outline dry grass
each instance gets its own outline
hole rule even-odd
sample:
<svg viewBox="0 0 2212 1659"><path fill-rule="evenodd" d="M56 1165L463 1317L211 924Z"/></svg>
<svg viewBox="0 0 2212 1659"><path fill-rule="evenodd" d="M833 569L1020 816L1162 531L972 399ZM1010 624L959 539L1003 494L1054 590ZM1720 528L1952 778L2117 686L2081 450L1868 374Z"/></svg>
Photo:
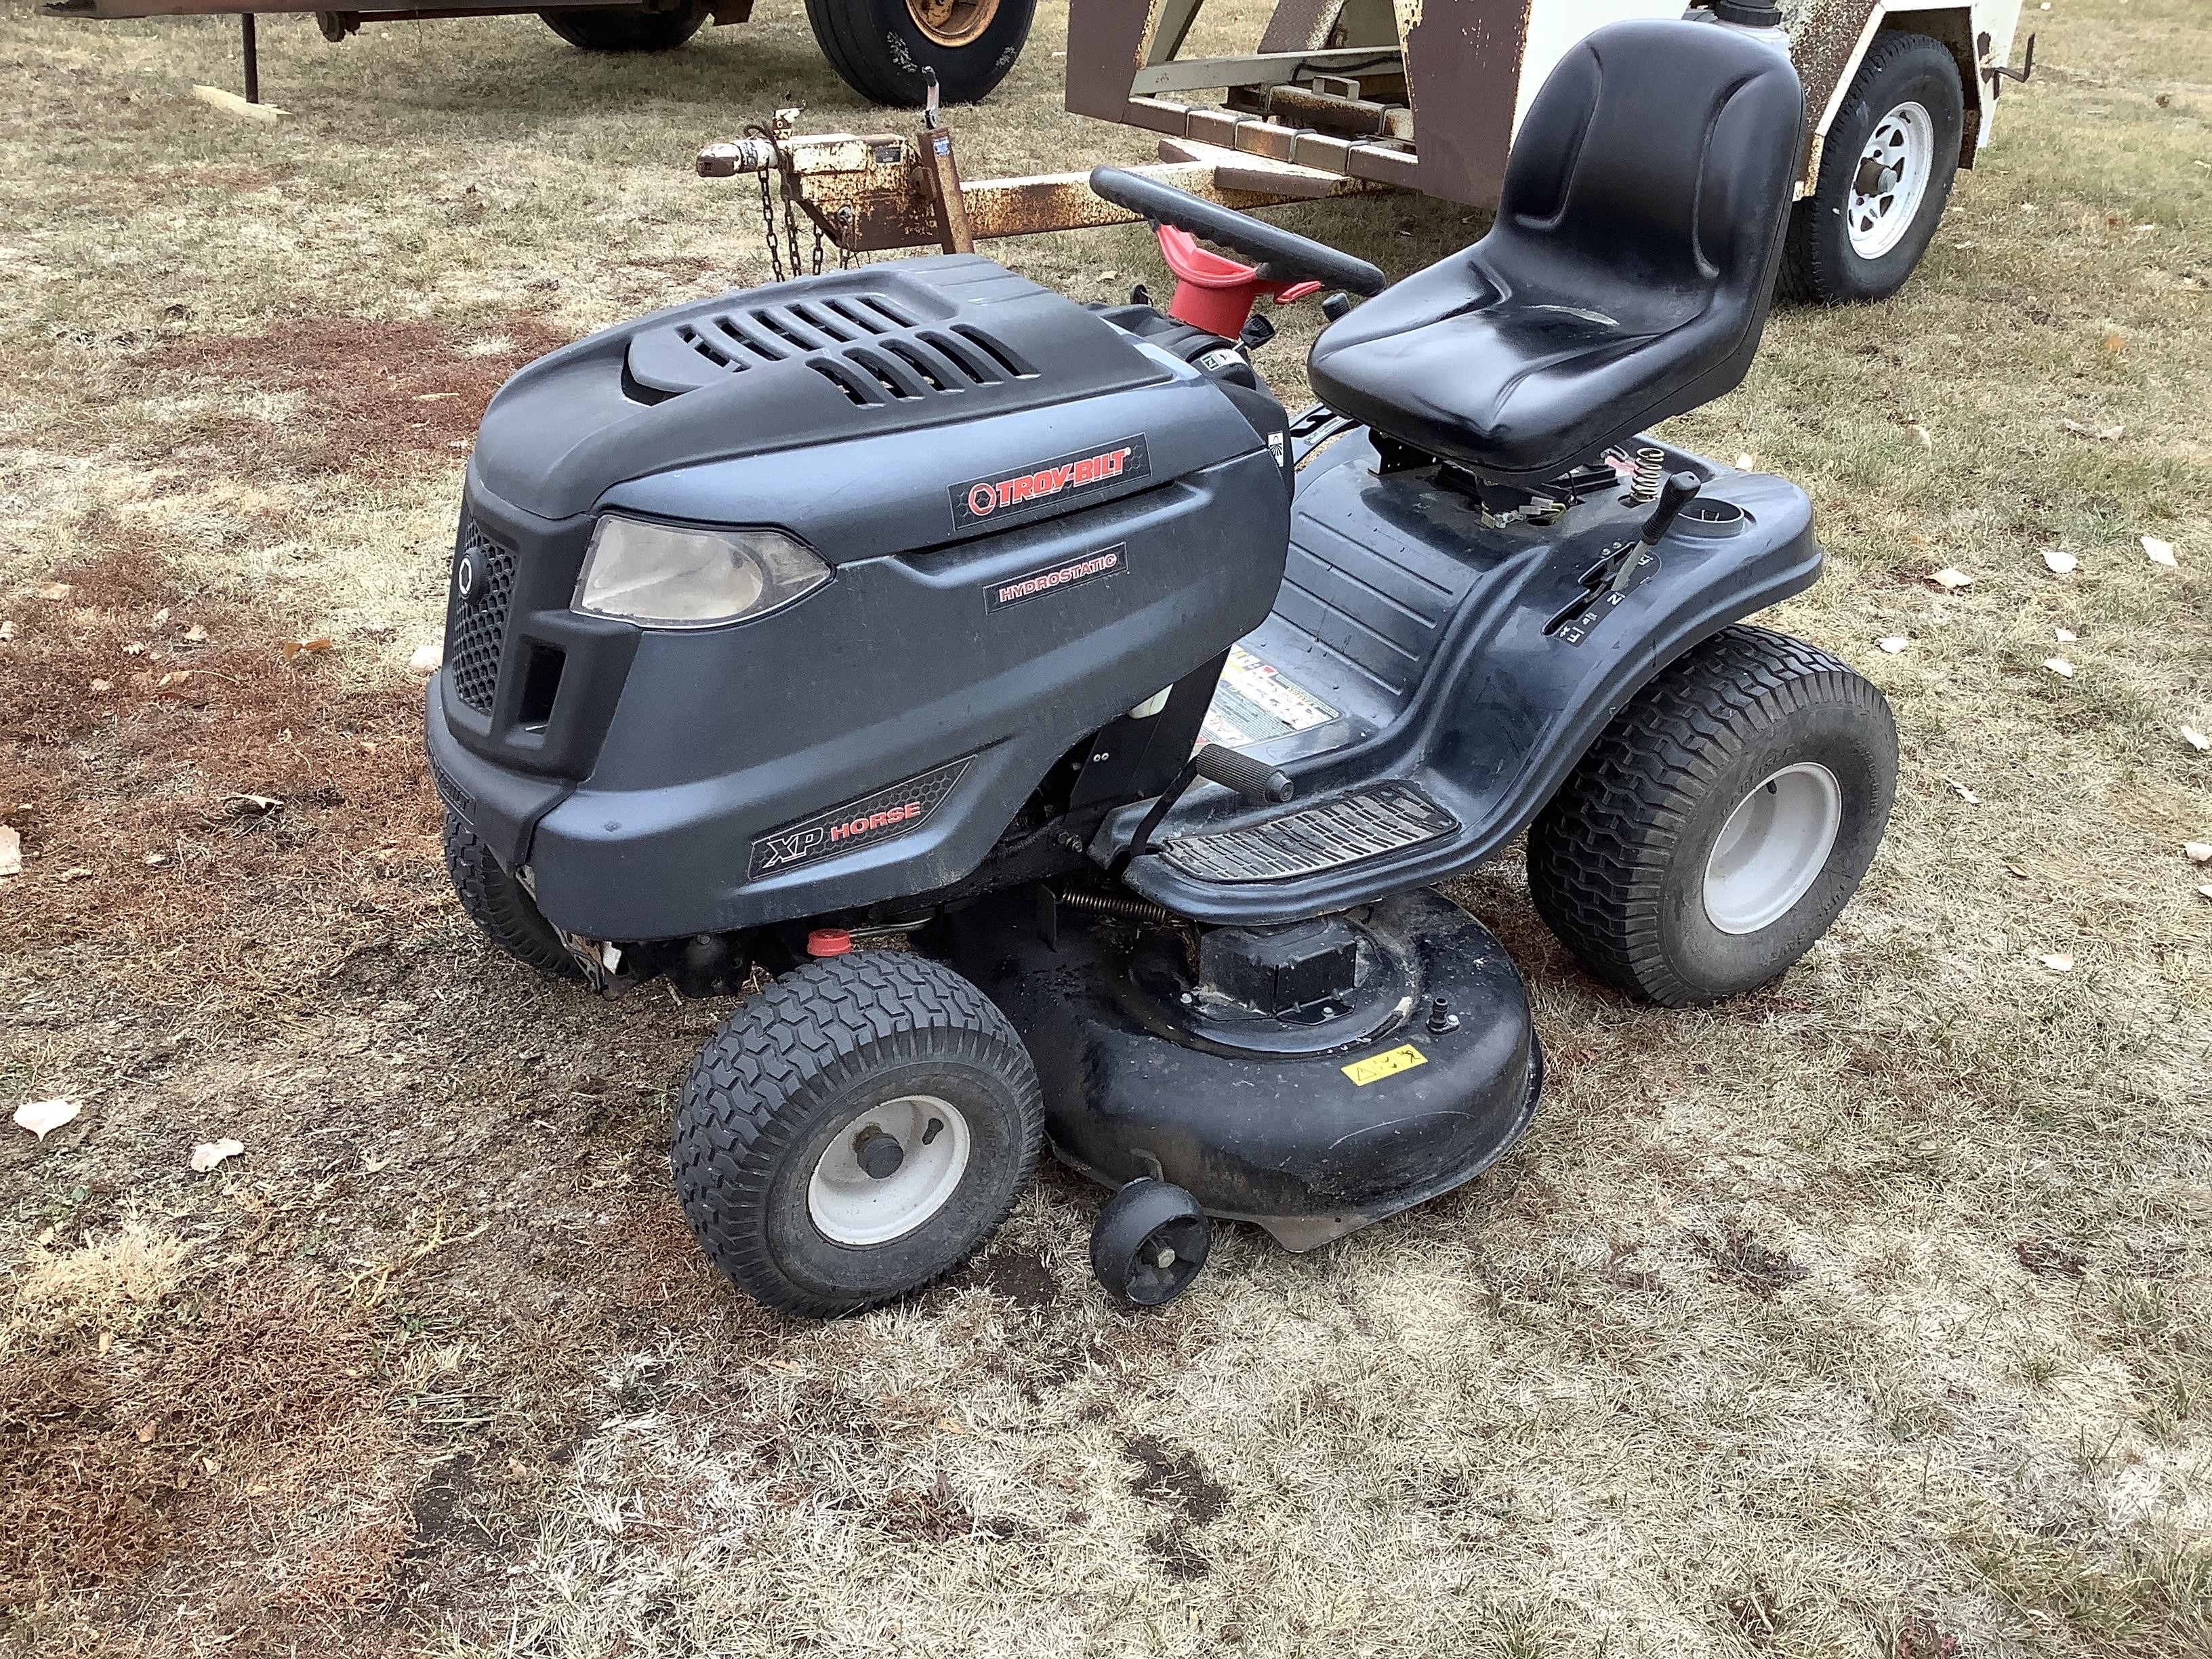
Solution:
<svg viewBox="0 0 2212 1659"><path fill-rule="evenodd" d="M1048 1173L981 1261L909 1305L823 1328L785 1323L737 1301L697 1257L666 1188L667 1093L719 1010L649 995L605 1006L495 962L443 896L404 659L435 629L462 450L481 399L525 356L633 311L764 274L744 191L688 175L691 149L780 104L865 129L786 3L666 60L591 61L527 18L382 28L329 50L305 18L264 19L265 82L289 121L237 124L191 100L189 82L234 81L234 25L0 17L0 801L30 860L0 895L0 1103L67 1094L87 1110L43 1143L1 1134L0 1649L25 1655L914 1653L2036 1656L2170 1659L2212 1651L2212 917L2179 844L2212 839L2212 768L2177 732L2212 727L2211 377L2212 27L2189 0L2053 0L2038 59L1915 284L1884 307L1778 315L1747 386L1680 426L1685 440L1802 479L1832 554L1828 579L1778 619L1867 667L1899 709L1905 772L1888 848L1843 924L1779 987L1708 1013L1631 1008L1583 980L1534 920L1510 863L1458 884L1528 973L1555 1073L1538 1133L1474 1188L1305 1259L1231 1231L1194 1296L1158 1319L1111 1314L1087 1282L1088 1190ZM959 121L970 169L1018 173L1144 154L1144 139L1060 113L1052 5L1003 94ZM1472 215L1382 199L1285 212L1402 272L1474 234ZM1007 246L1008 260L1088 300L1158 273L1141 236L1121 230ZM1315 319L1297 313L1262 366L1291 389ZM196 1177L189 1147L222 1134L247 1152ZM1978 580L1945 599L1923 577L1955 563ZM2177 572L2143 561L2142 534L2176 544Z"/></svg>

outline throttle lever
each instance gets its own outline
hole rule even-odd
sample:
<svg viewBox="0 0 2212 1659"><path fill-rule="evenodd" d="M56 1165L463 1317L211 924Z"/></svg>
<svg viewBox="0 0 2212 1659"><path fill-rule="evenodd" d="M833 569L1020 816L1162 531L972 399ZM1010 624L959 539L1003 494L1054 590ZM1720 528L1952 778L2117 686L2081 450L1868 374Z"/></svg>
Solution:
<svg viewBox="0 0 2212 1659"><path fill-rule="evenodd" d="M1645 547L1655 545L1662 539L1685 507L1700 492L1701 482L1695 474L1685 469L1670 474L1663 482L1656 506L1639 532L1639 539Z"/></svg>

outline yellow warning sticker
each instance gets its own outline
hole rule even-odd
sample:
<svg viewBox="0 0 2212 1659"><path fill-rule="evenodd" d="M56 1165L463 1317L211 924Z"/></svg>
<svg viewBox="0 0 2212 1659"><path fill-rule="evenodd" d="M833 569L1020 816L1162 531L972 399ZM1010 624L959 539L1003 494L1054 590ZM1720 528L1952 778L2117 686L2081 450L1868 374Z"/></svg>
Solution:
<svg viewBox="0 0 2212 1659"><path fill-rule="evenodd" d="M1426 1063L1426 1056L1410 1043L1344 1065L1340 1069L1355 1085L1362 1087Z"/></svg>

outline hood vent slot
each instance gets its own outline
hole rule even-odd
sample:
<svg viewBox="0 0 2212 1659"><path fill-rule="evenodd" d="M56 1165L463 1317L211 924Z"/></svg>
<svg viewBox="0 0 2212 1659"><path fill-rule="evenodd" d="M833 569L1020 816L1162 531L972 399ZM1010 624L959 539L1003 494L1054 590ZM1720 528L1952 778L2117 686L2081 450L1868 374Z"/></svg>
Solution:
<svg viewBox="0 0 2212 1659"><path fill-rule="evenodd" d="M884 408L912 404L1035 377L1038 372L1007 343L973 322L942 323L878 292L823 292L802 298L732 304L686 316L632 338L627 355L627 386L637 401L652 403L720 382L728 377L780 364L804 365L858 408Z"/></svg>

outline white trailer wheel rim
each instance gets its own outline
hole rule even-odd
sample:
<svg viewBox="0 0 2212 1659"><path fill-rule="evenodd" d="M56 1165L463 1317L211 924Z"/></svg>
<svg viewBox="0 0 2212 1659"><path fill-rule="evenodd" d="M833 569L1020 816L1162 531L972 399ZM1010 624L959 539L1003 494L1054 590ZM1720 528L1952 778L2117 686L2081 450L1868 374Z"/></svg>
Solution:
<svg viewBox="0 0 2212 1659"><path fill-rule="evenodd" d="M1863 259L1877 259L1893 249L1911 228L1932 179L1936 123L1924 105L1909 100L1892 109L1875 124L1856 167L1845 212L1847 232L1852 250Z"/></svg>
<svg viewBox="0 0 2212 1659"><path fill-rule="evenodd" d="M817 1160L808 1187L808 1213L817 1229L833 1243L860 1247L884 1243L912 1233L939 1212L956 1189L969 1162L971 1139L968 1124L959 1110L940 1097L920 1095L896 1097L873 1107L842 1128ZM878 1136L890 1136L902 1154L896 1168L884 1176L872 1176L860 1162L863 1146Z"/></svg>
<svg viewBox="0 0 2212 1659"><path fill-rule="evenodd" d="M1786 915L1814 884L1834 846L1842 817L1841 788L1832 773L1815 763L1798 763L1777 772L1758 784L1730 813L1709 858L1702 896L1708 918L1718 931L1737 936L1758 932Z"/></svg>

